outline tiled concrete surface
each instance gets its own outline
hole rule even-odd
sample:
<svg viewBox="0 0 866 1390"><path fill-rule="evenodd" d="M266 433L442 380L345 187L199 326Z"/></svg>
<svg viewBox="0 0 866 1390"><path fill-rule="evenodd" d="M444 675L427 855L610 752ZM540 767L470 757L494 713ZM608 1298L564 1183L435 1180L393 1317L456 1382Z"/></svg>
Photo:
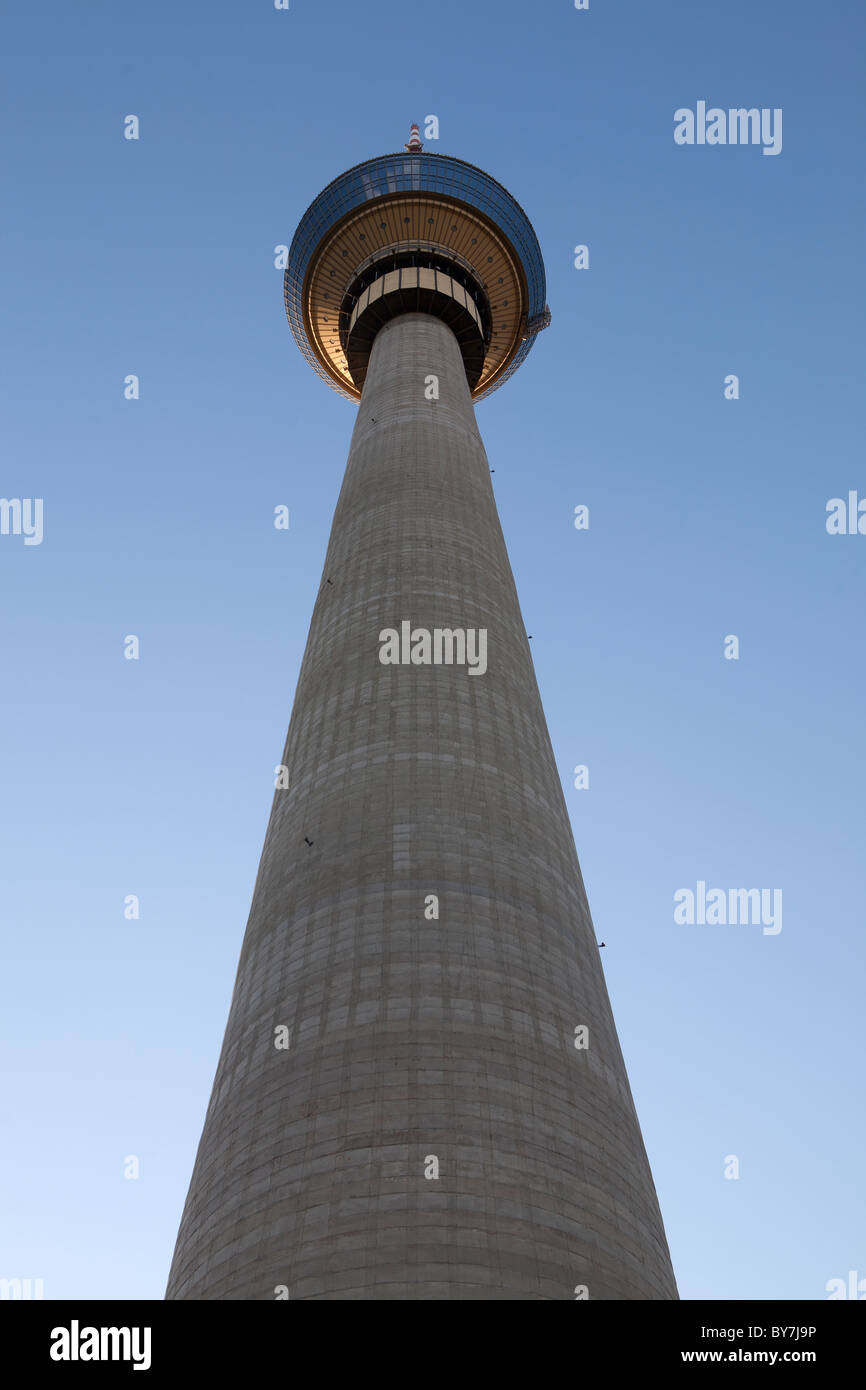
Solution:
<svg viewBox="0 0 866 1390"><path fill-rule="evenodd" d="M283 1284L293 1299L573 1299L575 1285L587 1285L590 1299L673 1299L677 1295L658 1205L621 1057L575 850L459 349L449 328L428 315L408 314L385 325L374 344L283 754L292 785L275 794L225 1037L166 1293L176 1299L272 1299ZM408 618L415 627L487 628L488 670L475 677L459 666L387 666L379 663L379 632ZM289 1050L276 1050L273 1030L283 1023L292 1030ZM574 1049L574 1028L589 1025L589 1051ZM425 400L425 378L439 376L440 400ZM439 896L439 920L425 919L425 897ZM438 1157L439 1178L424 1178L430 1155Z"/></svg>

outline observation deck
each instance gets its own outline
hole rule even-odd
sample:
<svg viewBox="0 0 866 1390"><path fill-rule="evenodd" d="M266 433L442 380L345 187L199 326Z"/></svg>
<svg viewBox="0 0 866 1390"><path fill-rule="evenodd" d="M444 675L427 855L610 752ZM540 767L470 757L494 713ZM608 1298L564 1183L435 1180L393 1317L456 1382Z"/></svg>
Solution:
<svg viewBox="0 0 866 1390"><path fill-rule="evenodd" d="M359 401L373 340L381 324L403 312L430 312L449 322L459 343L473 400L483 398L499 387L525 359L538 332L549 324L544 266L537 238L526 214L502 185L473 165L450 156L424 152L415 126L406 152L377 157L354 166L330 183L307 209L293 238L284 279L285 308L295 341L314 370L342 396Z"/></svg>

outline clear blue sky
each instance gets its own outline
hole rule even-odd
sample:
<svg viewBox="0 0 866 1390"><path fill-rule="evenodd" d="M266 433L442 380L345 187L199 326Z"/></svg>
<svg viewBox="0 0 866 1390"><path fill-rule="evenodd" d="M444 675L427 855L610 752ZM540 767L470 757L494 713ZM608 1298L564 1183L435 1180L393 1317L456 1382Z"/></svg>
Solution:
<svg viewBox="0 0 866 1390"><path fill-rule="evenodd" d="M864 536L828 536L826 500L866 486L863 444L864 9L859 0L594 0L583 14L571 2L293 0L286 14L267 1L19 3L4 18L0 119L4 198L3 497L44 499L44 542L0 535L2 1004L0 1277L43 1277L46 1297L161 1298L214 1072L294 689L355 412L314 377L290 339L274 257L319 189L352 163L401 147L411 120L440 117L439 150L478 164L506 185L533 220L546 261L552 321L517 376L477 410L599 938L623 1046L683 1297L824 1299L827 1280L866 1270L864 1227ZM674 145L674 110L697 104L783 108L783 152ZM710 886L782 888L783 931L674 924L673 893L701 879ZM273 507L290 506L291 530L273 530ZM125 115L140 116L141 140L123 140ZM590 270L573 269L575 244L590 245ZM125 895L140 895L141 920L124 920ZM590 790L572 788L575 764L590 766ZM123 659L125 635L140 636L141 660ZM723 659L725 635L739 635L740 661ZM128 373L140 375L141 400L123 399ZM578 503L591 507L588 533L571 524ZM726 374L740 376L740 400L723 399ZM125 1156L139 1156L140 1180L123 1180ZM740 1180L723 1178L729 1154L740 1158Z"/></svg>

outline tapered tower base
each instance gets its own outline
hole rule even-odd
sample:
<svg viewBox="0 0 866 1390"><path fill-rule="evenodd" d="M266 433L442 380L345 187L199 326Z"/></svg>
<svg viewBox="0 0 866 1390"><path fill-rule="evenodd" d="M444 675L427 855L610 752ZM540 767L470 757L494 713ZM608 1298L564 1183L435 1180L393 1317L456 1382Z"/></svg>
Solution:
<svg viewBox="0 0 866 1390"><path fill-rule="evenodd" d="M274 1299L283 1288L292 1299L573 1299L578 1285L593 1299L676 1299L664 1231L610 1009L596 942L458 341L444 321L411 312L387 321L375 336L283 756L290 787L275 794L224 1042L170 1276L169 1299ZM485 631L487 664L382 664L380 634L408 622L416 630ZM578 1027L588 1028L587 1048L574 1047Z"/></svg>

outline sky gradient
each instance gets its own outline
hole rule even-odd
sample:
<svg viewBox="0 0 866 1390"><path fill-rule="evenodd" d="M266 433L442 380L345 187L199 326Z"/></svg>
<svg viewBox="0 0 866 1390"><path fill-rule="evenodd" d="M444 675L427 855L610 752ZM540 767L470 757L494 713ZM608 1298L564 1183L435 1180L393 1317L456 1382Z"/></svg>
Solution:
<svg viewBox="0 0 866 1390"><path fill-rule="evenodd" d="M356 411L313 376L290 338L274 256L322 186L353 163L402 147L411 121L439 116L438 150L477 164L505 185L531 217L545 260L552 321L517 374L477 410L612 999L682 1298L826 1298L826 1281L866 1270L864 1222L864 623L866 536L828 536L826 502L865 489L863 372L864 73L866 13L859 2L598 0L419 5L296 0L282 13L266 0L71 6L52 1L6 11L0 89L4 207L3 497L45 499L42 544L0 534L3 737L0 854L2 891L0 1277L42 1277L47 1298L161 1298L213 1079L281 751ZM677 146L673 113L701 102L784 110L783 148ZM783 890L783 927L676 925L673 894L697 885ZM140 140L123 139L127 114L140 116ZM273 529L276 505L290 507L290 530ZM140 637L140 660L123 659L126 635ZM589 790L573 788L575 765L590 767ZM139 895L140 920L124 919L126 895ZM124 378L140 377L140 400L124 399ZM740 377L740 399L724 399L727 374ZM576 505L590 507L589 530L574 529ZM589 269L574 269L575 245L589 246ZM724 659L727 635L739 636L740 660ZM139 1180L124 1180L126 1156L139 1157ZM727 1156L739 1157L739 1179L724 1178Z"/></svg>

